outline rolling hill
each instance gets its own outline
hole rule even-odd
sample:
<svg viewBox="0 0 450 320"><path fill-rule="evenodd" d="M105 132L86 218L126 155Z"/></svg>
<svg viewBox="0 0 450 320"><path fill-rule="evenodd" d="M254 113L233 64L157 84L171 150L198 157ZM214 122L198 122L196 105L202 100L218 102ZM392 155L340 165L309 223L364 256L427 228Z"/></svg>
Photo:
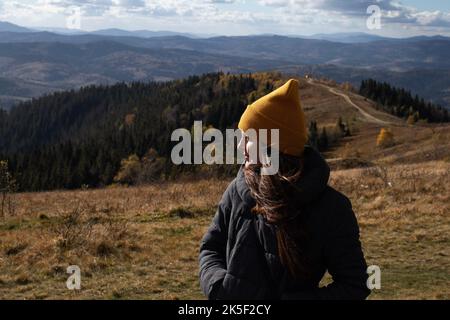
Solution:
<svg viewBox="0 0 450 320"><path fill-rule="evenodd" d="M348 37L368 37L364 35L330 35L332 41L270 35L231 37L193 38L178 35L143 38L134 32L110 31L76 34L59 34L48 32L0 32L0 81L9 84L1 88L0 104L7 107L15 102L58 90L65 90L91 84L109 84L120 81L143 80L169 80L181 78L187 75L218 71L233 72L251 72L277 70L287 73L301 75L312 72L316 77L324 76L340 81L349 81L354 85L369 77L411 90L429 100L446 106L450 106L450 63L447 58L450 54L450 40L444 37L418 37L407 39L389 39L369 37L370 41L343 41ZM70 58L70 51L77 54Z"/></svg>
<svg viewBox="0 0 450 320"><path fill-rule="evenodd" d="M420 68L450 68L450 62L446 58L450 49L450 40L446 38L419 38L382 40L362 43L346 43L272 35L228 37L223 36L204 39L194 39L181 36L163 36L144 39L139 37L127 36L100 35L95 33L76 35L65 35L42 32L25 33L3 32L0 36L0 43L27 43L50 42L76 44L83 44L102 41L114 41L129 46L152 49L180 49L213 54L221 54L236 57L241 57L257 59L268 59L286 61L293 63L310 65L319 64L335 64L341 66L369 68L382 67L387 70L408 70Z"/></svg>
<svg viewBox="0 0 450 320"><path fill-rule="evenodd" d="M36 190L62 188L77 188L82 185L101 186L110 184L120 167L122 160L134 154L139 158L147 156L149 149L152 158L165 163L163 171L151 174L156 178L178 176L204 170L200 167L190 166L176 167L169 162L172 143L170 139L171 133L176 128L191 128L194 120L203 121L204 125L224 130L235 126L248 103L270 91L286 80L286 76L276 73L260 73L240 75L213 73L170 82L121 83L110 86L89 86L77 91L67 91L53 94L18 105L8 113L0 113L0 149L3 156L10 160L15 172L19 173L19 184L25 190ZM377 104L335 83L309 79L301 79L301 100L308 119L317 123L319 133L326 136L328 142L325 151L330 153L342 140L350 140L361 131L363 137L370 136L374 143L381 127L392 127L395 135L402 141L402 147L408 144L407 138L422 131L426 136L429 125L425 123L411 127L405 125L405 119L395 117L382 111ZM360 137L352 145L362 150L354 150L355 156L365 158L370 162L391 156L396 157L399 163L424 160L423 150L430 150L429 145L403 159L393 147L389 153L382 149L379 154L374 153L371 144L359 145ZM228 165L213 172L227 175L233 172L234 167ZM336 124L339 117L345 123L346 131L353 133L348 137ZM328 156L337 159L341 151ZM445 144L439 147L439 153L446 153L441 149Z"/></svg>
<svg viewBox="0 0 450 320"><path fill-rule="evenodd" d="M132 187L114 184L107 188L96 188L92 185L83 185L83 189L17 193L11 196L13 206L0 219L0 298L7 299L203 299L198 283L198 246L203 235L210 224L218 203L232 176L211 176L211 166L186 177L177 172L172 179L152 181ZM449 299L450 291L447 283L449 264L448 260L450 197L450 125L407 124L402 120L375 109L375 103L341 86L315 79L300 79L301 100L308 119L331 131L340 116L350 125L352 134L344 138L324 154L332 168L329 184L347 196L358 219L361 242L368 265L378 265L382 272L382 288L371 293L370 299ZM94 176L98 168L109 167L110 155L118 154L116 162L122 157L132 161L128 156L140 148L136 140L122 133L135 131L147 143L153 139L144 128L171 128L171 123L196 120L215 121L212 110L219 106L226 111L226 118L239 116L247 101L255 91L266 89L267 81L275 87L286 79L280 74L252 74L253 81L246 76L217 74L160 84L117 84L111 87L93 88L57 94L53 105L48 98L37 99L27 107L15 107L12 112L15 125L10 132L17 141L51 141L51 148L40 148L27 158L23 152L14 158L22 164L13 170L31 167L36 176L21 177L27 181L60 182L72 170L81 175ZM67 265L79 265L82 271L82 290L70 291L65 286ZM385 148L376 147L376 138L382 127L392 130L395 144ZM80 137L93 136L84 154L75 145L63 144L69 138ZM109 126L114 129L103 138L98 134ZM329 274L322 280L321 287L331 282ZM180 115L192 110L193 120ZM107 143L110 153L101 152L103 143ZM40 162L43 155L50 156L47 163ZM0 129L4 119L0 111ZM65 161L64 154L69 154L69 161ZM52 176L50 168L57 168Z"/></svg>
<svg viewBox="0 0 450 320"><path fill-rule="evenodd" d="M450 299L449 277L450 187L450 125L408 121L384 112L378 103L360 95L346 83L339 84L322 76L355 83L370 77L402 86L433 100L449 102L449 63L446 57L448 38L387 39L369 38L365 35L331 35L333 41L267 36L196 39L172 36L149 40L141 37L86 34L66 36L45 32L32 33L0 24L7 32L0 33L0 102L11 104L24 99L7 113L0 109L0 161L1 174L10 171L16 183L12 183L9 175L2 175L0 214L0 299L203 299L198 280L198 246L237 167L220 165L176 166L169 161L171 146L170 135L176 127L191 129L194 119L221 130L234 127L247 104L300 74L300 98L312 133L315 128L327 145L321 150L332 170L329 185L346 195L358 220L361 244L368 264L381 267L382 287L372 291L369 299ZM71 264L81 268L81 290L66 290L67 268ZM380 147L376 140L383 128L393 134L389 144ZM185 76L214 70L241 72L246 74L213 73L178 79ZM367 96L396 98L394 94L382 89L384 94ZM319 286L328 285L332 279L327 274ZM271 72L257 73L253 71L274 69L288 73Z"/></svg>
<svg viewBox="0 0 450 320"><path fill-rule="evenodd" d="M225 37L202 39L174 36L146 39L144 34L107 30L94 34L61 35L48 32L31 32L0 22L0 102L10 105L25 100L6 112L0 109L0 160L8 160L8 168L16 182L3 178L0 211L0 299L203 299L198 282L198 246L216 210L222 194L233 177L235 166L174 166L169 160L171 148L170 134L177 128L191 128L194 119L221 130L234 127L247 104L284 83L288 78L307 73L313 76L300 78L300 98L309 124L328 145L321 150L332 170L329 184L349 198L359 223L360 239L367 263L382 268L382 288L371 293L370 299L450 299L448 282L450 266L448 255L450 224L450 125L408 121L384 112L378 103L360 95L348 85L325 79L320 76L356 84L369 77L407 88L429 99L449 104L450 72L448 39L439 37L420 37L412 39L382 39L361 34L339 35L316 35L320 40L273 36ZM68 265L80 266L82 277L81 290L66 290ZM392 135L390 143L382 147L376 144L381 129L388 129ZM214 73L180 79L185 76L215 70L242 72L246 74ZM384 94L367 96L395 99L395 95L381 88ZM286 72L257 73L253 71L274 69ZM321 281L321 286L331 283L328 275ZM1 162L2 174L6 163Z"/></svg>
<svg viewBox="0 0 450 320"><path fill-rule="evenodd" d="M123 81L165 81L213 71L238 72L242 73L266 70L283 64L283 62L268 59L257 61L244 58L180 49L151 49L128 46L120 43L109 41L99 41L77 45L65 43L0 43L0 80L4 85L0 87L0 102L6 103L9 98L14 102L40 96L47 93L72 89L93 84L112 84Z"/></svg>
<svg viewBox="0 0 450 320"><path fill-rule="evenodd" d="M5 21L0 21L0 32L11 32L24 33L31 32L32 30L27 28L16 25Z"/></svg>

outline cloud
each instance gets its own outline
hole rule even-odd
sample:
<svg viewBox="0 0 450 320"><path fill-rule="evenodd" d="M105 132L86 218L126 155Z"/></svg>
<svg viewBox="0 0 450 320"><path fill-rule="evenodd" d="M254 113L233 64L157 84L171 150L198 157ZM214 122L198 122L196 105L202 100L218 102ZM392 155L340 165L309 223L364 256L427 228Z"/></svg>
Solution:
<svg viewBox="0 0 450 320"><path fill-rule="evenodd" d="M335 22L344 24L347 19L361 19L365 20L368 16L367 11L368 7L375 4L380 8L384 24L391 24L396 25L401 24L419 28L423 26L432 27L450 28L450 13L439 11L420 11L413 7L403 5L400 1L392 0L290 0L258 0L260 5L276 8L280 10L287 16L291 15L296 17L313 14L315 17L315 21L321 21Z"/></svg>
<svg viewBox="0 0 450 320"><path fill-rule="evenodd" d="M286 0L259 0L258 2L260 5L274 7L286 7L290 5L291 3L290 1Z"/></svg>
<svg viewBox="0 0 450 320"><path fill-rule="evenodd" d="M398 24L418 26L437 27L446 27L450 28L450 14L445 12L437 11L419 11L412 8L404 8L403 10L391 11L386 13L385 18L389 23Z"/></svg>
<svg viewBox="0 0 450 320"><path fill-rule="evenodd" d="M315 31L326 32L330 30L339 31L361 31L365 26L365 22L368 17L367 8L374 3L380 7L382 14L382 25L394 29L406 28L420 30L425 28L450 31L450 13L440 11L422 11L404 5L398 0L215 0L36 0L0 0L0 19L9 18L13 20L33 21L37 25L40 21L62 21L75 7L79 8L85 22L94 21L99 25L104 24L113 25L117 19L129 20L129 24L138 20L142 21L146 19L155 25L159 22L163 25L170 24L181 29L185 25L197 25L197 29L202 29L206 26L220 27L224 30L251 30L276 33L306 33ZM60 15L61 20L54 19L54 15Z"/></svg>
<svg viewBox="0 0 450 320"><path fill-rule="evenodd" d="M206 3L225 4L229 4L234 3L237 1L235 0L205 0Z"/></svg>
<svg viewBox="0 0 450 320"><path fill-rule="evenodd" d="M345 15L362 16L367 16L367 8L372 5L378 5L382 11L396 10L400 7L395 1L385 0L380 0L376 1L372 0L352 0L348 1L332 0L318 0L317 3L319 7L323 10L340 12Z"/></svg>

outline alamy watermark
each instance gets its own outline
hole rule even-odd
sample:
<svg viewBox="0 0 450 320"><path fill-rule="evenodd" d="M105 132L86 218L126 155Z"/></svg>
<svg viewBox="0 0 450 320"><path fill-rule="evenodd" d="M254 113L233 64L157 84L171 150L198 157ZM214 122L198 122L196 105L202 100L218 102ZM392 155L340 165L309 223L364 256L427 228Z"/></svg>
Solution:
<svg viewBox="0 0 450 320"><path fill-rule="evenodd" d="M81 288L81 270L79 266L75 265L71 265L66 270L68 274L70 274L66 282L66 285L67 289L72 290L80 290Z"/></svg>
<svg viewBox="0 0 450 320"><path fill-rule="evenodd" d="M67 18L66 19L66 26L68 29L75 30L80 30L81 28L81 8L76 6L72 6L68 8L69 14Z"/></svg>
<svg viewBox="0 0 450 320"><path fill-rule="evenodd" d="M259 163L262 164L261 175L273 175L277 173L279 168L279 129L262 129L258 130L250 129L244 132L238 129L226 129L225 138L221 131L214 128L210 128L204 131L202 121L194 121L192 132L186 129L181 128L174 130L171 136L171 141L179 142L173 148L171 154L171 159L173 163L177 165L184 164L205 164L209 165L216 164L242 164L246 161L253 164ZM244 155L245 147L248 154L247 160ZM203 149L204 142L210 142L207 146ZM242 151L235 154L236 149ZM236 147L236 141L240 142Z"/></svg>
<svg viewBox="0 0 450 320"><path fill-rule="evenodd" d="M372 265L367 268L367 273L369 276L366 283L368 289L372 290L377 289L377 290L381 289L381 270L379 266L376 265Z"/></svg>
<svg viewBox="0 0 450 320"><path fill-rule="evenodd" d="M381 12L381 8L377 5L370 5L367 9L367 14L371 14L370 15L366 22L366 25L369 30L372 30L381 29L381 16L382 16Z"/></svg>

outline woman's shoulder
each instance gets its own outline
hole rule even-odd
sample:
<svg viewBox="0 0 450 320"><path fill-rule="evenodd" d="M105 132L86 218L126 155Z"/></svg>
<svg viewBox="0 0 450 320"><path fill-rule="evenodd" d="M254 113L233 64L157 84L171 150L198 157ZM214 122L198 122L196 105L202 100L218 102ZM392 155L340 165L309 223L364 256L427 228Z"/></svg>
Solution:
<svg viewBox="0 0 450 320"><path fill-rule="evenodd" d="M331 205L337 209L351 209L352 206L351 201L347 196L332 187L328 185L325 189L324 191L319 199L319 201L325 204Z"/></svg>
<svg viewBox="0 0 450 320"><path fill-rule="evenodd" d="M233 201L236 197L237 193L236 186L236 178L234 178L228 185L224 192L220 201L220 205L221 204L227 207L231 207Z"/></svg>
<svg viewBox="0 0 450 320"><path fill-rule="evenodd" d="M355 216L352 208L352 204L350 200L347 196L328 185L317 199L309 205L310 216L313 221L319 221L321 226L325 227L330 225L334 226L348 223L353 224L355 221Z"/></svg>
<svg viewBox="0 0 450 320"><path fill-rule="evenodd" d="M228 185L226 189L222 195L219 205L222 209L222 210L230 212L231 211L242 201L241 197L239 195L237 184L237 180L235 177Z"/></svg>
<svg viewBox="0 0 450 320"><path fill-rule="evenodd" d="M226 215L228 220L232 221L236 221L242 218L247 219L254 216L250 213L255 204L253 199L250 194L250 190L243 185L243 180L235 177L229 184L224 192L220 201L219 205L221 212Z"/></svg>

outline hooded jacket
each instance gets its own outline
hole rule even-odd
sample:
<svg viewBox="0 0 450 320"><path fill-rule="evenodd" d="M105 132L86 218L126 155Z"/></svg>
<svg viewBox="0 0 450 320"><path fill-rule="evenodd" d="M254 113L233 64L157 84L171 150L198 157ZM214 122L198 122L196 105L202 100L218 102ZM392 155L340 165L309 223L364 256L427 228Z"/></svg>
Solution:
<svg viewBox="0 0 450 320"><path fill-rule="evenodd" d="M328 185L330 169L326 162L316 150L306 146L304 153L304 174L297 184L301 191L296 197L296 204L301 208L308 237L303 250L304 260L308 262L309 275L298 280L293 278L281 263L278 254L276 235L276 227L267 223L262 216L253 214L250 209L255 206L255 202L246 183L242 167L235 178L230 184L223 195L211 225L201 241L199 258L200 270L200 285L205 295L210 299L365 299L370 292L366 285L367 277L367 267L361 248L358 225L349 199ZM319 283L327 270L331 274L333 282L327 286L319 288Z"/></svg>

